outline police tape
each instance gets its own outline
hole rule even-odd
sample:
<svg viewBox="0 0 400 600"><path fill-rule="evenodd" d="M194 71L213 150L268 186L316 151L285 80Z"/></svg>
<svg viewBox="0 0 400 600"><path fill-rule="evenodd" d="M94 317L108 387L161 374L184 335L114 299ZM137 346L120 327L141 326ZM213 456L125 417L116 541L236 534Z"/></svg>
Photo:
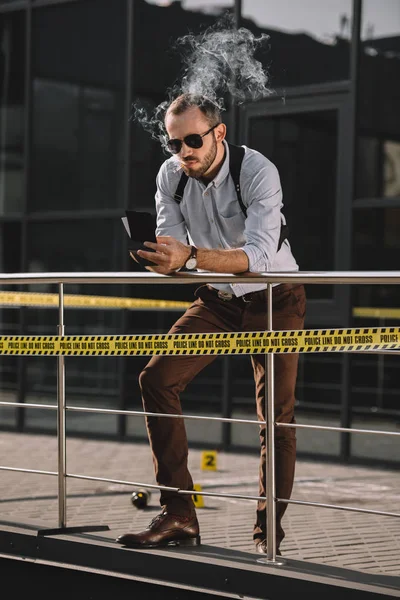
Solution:
<svg viewBox="0 0 400 600"><path fill-rule="evenodd" d="M353 317L360 318L384 319L400 319L400 309L392 308L384 308L362 307L354 307L352 310Z"/></svg>
<svg viewBox="0 0 400 600"><path fill-rule="evenodd" d="M163 309L176 310L185 309L190 306L191 302L181 301L150 299L130 298L107 296L64 294L64 304L66 307L83 308L92 308L115 309L122 308L133 310L158 310ZM0 293L0 306L21 307L19 306L44 307L58 307L59 303L59 297L56 293L22 292L5 291ZM358 318L389 319L400 319L400 309L386 308L354 307L352 310L352 316Z"/></svg>
<svg viewBox="0 0 400 600"><path fill-rule="evenodd" d="M190 306L190 302L166 300L130 298L107 296L82 295L74 294L66 294L64 297L64 304L66 307L83 308L123 308L132 310L173 309L185 309ZM0 306L11 306L58 307L59 303L59 295L55 293L23 292L9 292L0 292Z"/></svg>
<svg viewBox="0 0 400 600"><path fill-rule="evenodd" d="M265 331L255 332L170 334L100 336L0 336L0 355L37 355L94 356L168 355L243 354L322 352L355 352L387 349L391 350L400 349L400 328L360 328L358 329Z"/></svg>

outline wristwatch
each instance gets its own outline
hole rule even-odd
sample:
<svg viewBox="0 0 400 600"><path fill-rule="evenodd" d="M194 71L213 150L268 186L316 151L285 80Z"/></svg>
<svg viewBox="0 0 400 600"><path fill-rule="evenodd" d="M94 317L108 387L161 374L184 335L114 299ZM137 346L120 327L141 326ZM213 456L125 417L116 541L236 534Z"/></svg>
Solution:
<svg viewBox="0 0 400 600"><path fill-rule="evenodd" d="M191 253L188 259L185 264L186 269L191 270L192 270L196 269L197 265L197 249L195 246L191 246Z"/></svg>

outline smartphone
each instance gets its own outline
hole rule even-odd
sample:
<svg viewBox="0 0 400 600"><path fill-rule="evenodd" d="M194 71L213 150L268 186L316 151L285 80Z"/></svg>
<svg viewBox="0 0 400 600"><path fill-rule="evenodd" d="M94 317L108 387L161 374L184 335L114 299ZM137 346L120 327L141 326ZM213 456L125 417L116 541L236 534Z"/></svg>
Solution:
<svg viewBox="0 0 400 600"><path fill-rule="evenodd" d="M130 238L129 245L129 253L133 260L143 267L146 266L155 266L155 263L142 258L137 254L137 250L142 249L148 252L152 252L155 251L142 245L145 241L156 242L155 229L156 231L156 218L153 214L146 212L130 210L125 211L126 217L122 219L125 228Z"/></svg>

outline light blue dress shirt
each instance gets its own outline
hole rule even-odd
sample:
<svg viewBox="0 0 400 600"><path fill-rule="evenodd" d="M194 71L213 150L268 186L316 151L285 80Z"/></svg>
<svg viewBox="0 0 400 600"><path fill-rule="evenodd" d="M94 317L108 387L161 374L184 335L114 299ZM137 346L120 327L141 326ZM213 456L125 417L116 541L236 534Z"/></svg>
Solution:
<svg viewBox="0 0 400 600"><path fill-rule="evenodd" d="M282 192L279 174L275 165L258 151L244 146L245 152L241 168L240 181L242 198L247 210L247 218L243 213L239 204L233 181L229 173L229 146L225 141L226 154L221 169L213 180L206 185L202 182L193 178L188 179L182 201L178 204L173 198L183 170L176 156L171 157L162 164L157 176L157 190L155 195L157 218L156 236L171 236L184 243L189 239L189 243L199 248L218 249L241 249L247 254L249 261L249 270L253 272L298 271L299 268L292 253L288 240L284 241L279 251L277 251L281 227L281 223L285 224L285 219L281 211L282 205ZM232 292L237 296L266 288L266 284L212 284L215 288Z"/></svg>

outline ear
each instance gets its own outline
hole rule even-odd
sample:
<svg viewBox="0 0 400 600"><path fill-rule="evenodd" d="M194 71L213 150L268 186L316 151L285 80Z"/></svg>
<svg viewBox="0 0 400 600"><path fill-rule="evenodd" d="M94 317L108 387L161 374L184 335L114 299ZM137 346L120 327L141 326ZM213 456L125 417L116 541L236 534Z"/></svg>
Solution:
<svg viewBox="0 0 400 600"><path fill-rule="evenodd" d="M220 123L215 129L215 137L217 142L221 142L225 139L226 135L226 126L224 123Z"/></svg>

